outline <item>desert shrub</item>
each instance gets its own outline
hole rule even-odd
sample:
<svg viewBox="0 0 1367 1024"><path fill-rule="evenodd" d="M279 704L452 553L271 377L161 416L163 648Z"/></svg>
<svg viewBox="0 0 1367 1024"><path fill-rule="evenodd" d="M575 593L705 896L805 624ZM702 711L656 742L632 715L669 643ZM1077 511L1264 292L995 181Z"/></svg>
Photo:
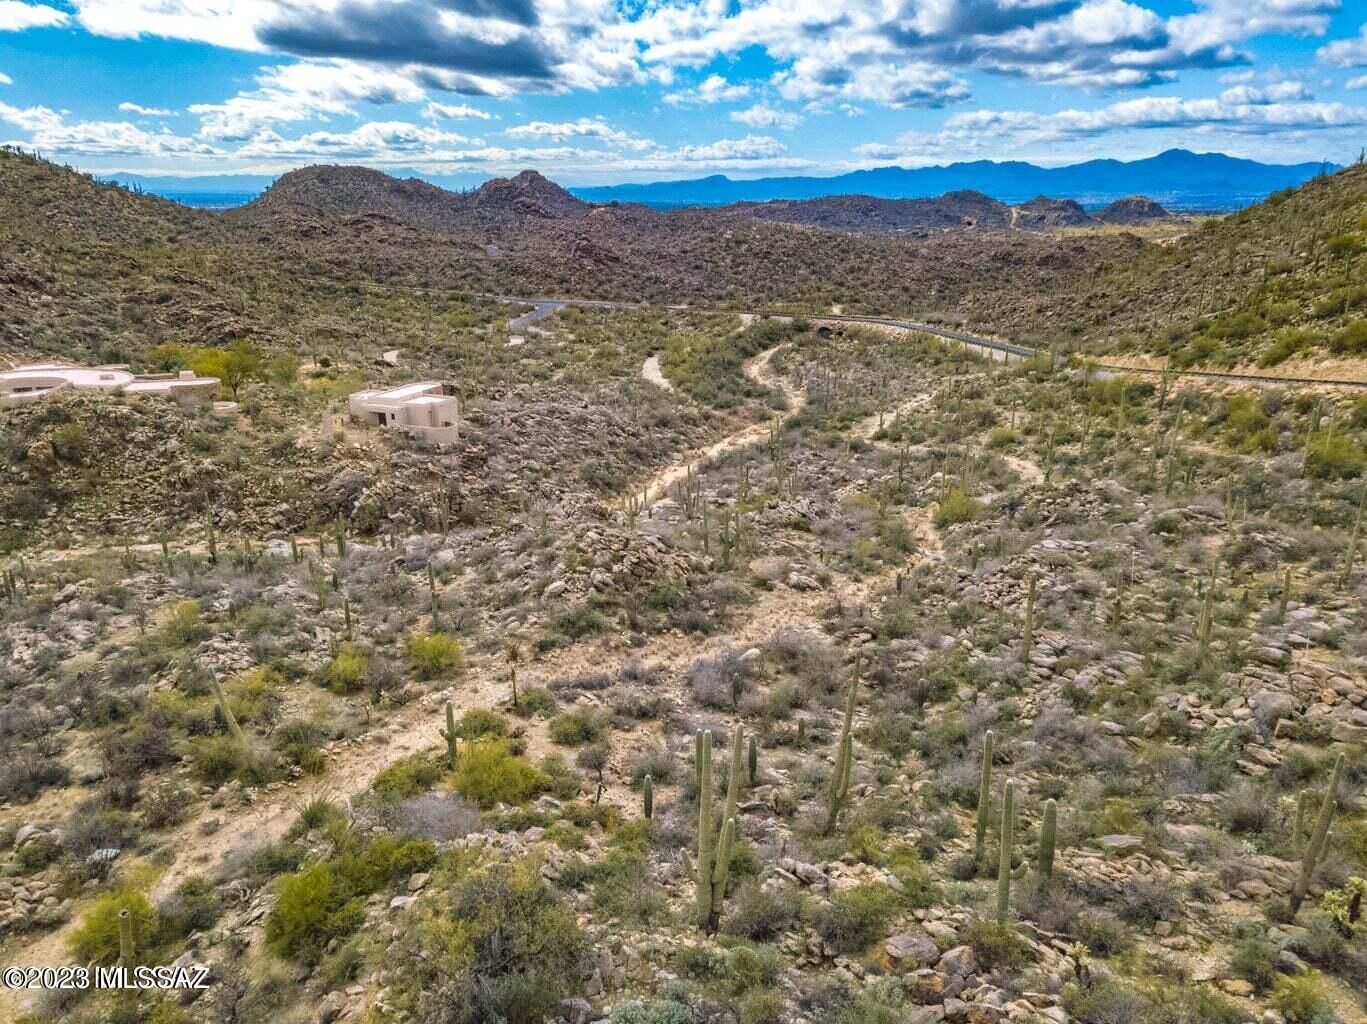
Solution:
<svg viewBox="0 0 1367 1024"><path fill-rule="evenodd" d="M397 1013L420 1024L478 1024L497 1020L512 1024L538 1024L553 1015L560 1000L577 990L579 959L586 945L570 908L540 879L538 866L526 861L513 865L499 865L466 874L437 899L429 898L415 921L406 928L388 956L396 968L389 998Z"/></svg>
<svg viewBox="0 0 1367 1024"><path fill-rule="evenodd" d="M213 786L220 785L240 774L247 767L247 756L241 745L231 736L213 736L194 740L190 750L191 767L196 777L206 784Z"/></svg>
<svg viewBox="0 0 1367 1024"><path fill-rule="evenodd" d="M544 791L549 783L548 777L525 760L509 751L505 740L491 738L464 744L452 778L453 789L485 810L499 803L520 804Z"/></svg>
<svg viewBox="0 0 1367 1024"><path fill-rule="evenodd" d="M1297 976L1286 976L1278 979L1272 994L1272 1003L1290 1024L1331 1024L1337 1018L1332 1005L1324 991L1321 975L1315 971Z"/></svg>
<svg viewBox="0 0 1367 1024"><path fill-rule="evenodd" d="M406 834L435 841L448 841L460 838L480 829L481 821L478 809L457 794L429 791L409 798L400 805L398 815L399 825Z"/></svg>
<svg viewBox="0 0 1367 1024"><path fill-rule="evenodd" d="M543 715L553 713L557 706L556 698L548 689L539 687L527 690L519 695L518 704L511 712L522 718L530 718L539 714Z"/></svg>
<svg viewBox="0 0 1367 1024"><path fill-rule="evenodd" d="M742 885L736 894L733 908L724 920L723 927L728 934L740 936L755 941L769 941L797 924L802 910L802 896L792 889L766 891L754 880L749 880Z"/></svg>
<svg viewBox="0 0 1367 1024"><path fill-rule="evenodd" d="M668 919L668 909L662 890L655 880L649 859L644 849L633 846L616 846L595 864L591 872L593 906L598 910L631 924L658 924Z"/></svg>
<svg viewBox="0 0 1367 1024"><path fill-rule="evenodd" d="M962 487L956 486L949 488L943 501L937 505L933 519L936 527L941 528L975 519L981 512L981 504Z"/></svg>
<svg viewBox="0 0 1367 1024"><path fill-rule="evenodd" d="M500 737L508 735L508 720L501 714L491 709L473 708L464 713L456 726L456 733L461 739L472 740L490 736Z"/></svg>
<svg viewBox="0 0 1367 1024"><path fill-rule="evenodd" d="M185 600L175 605L161 631L161 637L166 646L183 647L202 639L208 634L207 627L202 623L200 602L193 600Z"/></svg>
<svg viewBox="0 0 1367 1024"><path fill-rule="evenodd" d="M322 670L323 680L328 689L340 695L352 694L360 691L365 684L370 657L360 647L351 643L343 643Z"/></svg>
<svg viewBox="0 0 1367 1024"><path fill-rule="evenodd" d="M688 683L699 702L708 707L724 707L735 708L747 690L750 672L748 663L743 660L743 651L736 648L728 648L717 654L701 656L690 663L685 674Z"/></svg>
<svg viewBox="0 0 1367 1024"><path fill-rule="evenodd" d="M551 721L548 732L550 738L554 743L564 746L577 746L596 741L602 737L607 730L606 722L593 710L585 708L578 708L560 715Z"/></svg>
<svg viewBox="0 0 1367 1024"><path fill-rule="evenodd" d="M195 931L206 931L216 924L222 912L222 904L216 888L212 882L199 876L191 876L180 883L170 898L158 909L168 931L175 935L186 936Z"/></svg>
<svg viewBox="0 0 1367 1024"><path fill-rule="evenodd" d="M1001 970L1014 971L1020 969L1027 961L1029 946L1011 925L989 920L978 920L965 929L960 937L964 943L972 947L980 964L988 970Z"/></svg>
<svg viewBox="0 0 1367 1024"><path fill-rule="evenodd" d="M463 650L458 642L444 633L438 632L430 634L415 633L409 637L406 647L406 656L410 668L420 680L431 680L456 675L462 670L464 663Z"/></svg>
<svg viewBox="0 0 1367 1024"><path fill-rule="evenodd" d="M430 754L418 753L401 759L380 772L371 784L372 791L380 798L386 800L401 800L413 797L432 788L446 772L445 762Z"/></svg>
<svg viewBox="0 0 1367 1024"><path fill-rule="evenodd" d="M895 891L882 883L866 883L835 895L829 904L816 912L814 923L817 931L827 943L840 953L851 954L862 951L882 936L888 922L898 911L899 903Z"/></svg>
<svg viewBox="0 0 1367 1024"><path fill-rule="evenodd" d="M349 893L338 883L329 864L321 862L280 880L277 904L267 921L266 942L277 955L296 959L309 964L316 963L332 939L352 934L364 920L364 901L357 894Z"/></svg>
<svg viewBox="0 0 1367 1024"><path fill-rule="evenodd" d="M1306 473L1321 479L1340 479L1360 476L1367 465L1367 452L1350 436L1342 432L1330 433L1326 431L1316 435L1310 446L1305 459Z"/></svg>
<svg viewBox="0 0 1367 1024"><path fill-rule="evenodd" d="M1276 966L1276 948L1261 935L1249 935L1235 943L1231 957L1231 970L1234 975L1250 983L1256 992L1263 993L1272 988L1279 975Z"/></svg>
<svg viewBox="0 0 1367 1024"><path fill-rule="evenodd" d="M158 913L142 891L129 886L101 895L85 914L68 940L68 947L76 962L112 965L118 961L120 954L120 912L127 909L131 921L135 956L138 963L155 962L155 947L159 939L161 924Z"/></svg>

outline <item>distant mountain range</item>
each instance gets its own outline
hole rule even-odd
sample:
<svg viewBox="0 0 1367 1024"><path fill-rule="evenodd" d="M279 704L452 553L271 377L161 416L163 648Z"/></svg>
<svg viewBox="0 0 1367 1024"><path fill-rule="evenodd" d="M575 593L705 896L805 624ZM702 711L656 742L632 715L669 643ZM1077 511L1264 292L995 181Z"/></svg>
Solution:
<svg viewBox="0 0 1367 1024"><path fill-rule="evenodd" d="M1225 210L1246 206L1284 188L1297 186L1325 170L1339 170L1338 165L1306 162L1292 165L1271 165L1214 153L1199 154L1175 148L1152 157L1128 162L1106 159L1050 168L1023 162L978 161L917 168L889 167L857 171L833 177L781 177L738 181L719 175L693 180L570 189L579 198L595 202L619 201L661 206L707 205L858 194L881 198L923 198L959 190L974 190L1013 206L1041 195L1067 196L1087 207L1097 207L1140 193L1171 209L1183 211Z"/></svg>
<svg viewBox="0 0 1367 1024"><path fill-rule="evenodd" d="M1068 196L1090 210L1140 193L1174 211L1221 211L1244 207L1284 188L1297 186L1324 170L1338 170L1338 165L1307 162L1289 165L1273 165L1211 153L1198 154L1175 148L1152 157L1127 162L1108 159L1050 168L1023 162L974 161L919 168L885 167L829 177L781 177L736 180L720 175L691 180L569 188L570 193L588 202L634 202L662 208L857 195L888 199L926 198L971 189L1013 206L1040 196ZM120 172L108 180L195 206L223 207L243 204L266 190L276 178L262 175L146 176ZM449 190L467 190L486 180L478 175L430 175L409 168L388 171L392 177L414 177Z"/></svg>

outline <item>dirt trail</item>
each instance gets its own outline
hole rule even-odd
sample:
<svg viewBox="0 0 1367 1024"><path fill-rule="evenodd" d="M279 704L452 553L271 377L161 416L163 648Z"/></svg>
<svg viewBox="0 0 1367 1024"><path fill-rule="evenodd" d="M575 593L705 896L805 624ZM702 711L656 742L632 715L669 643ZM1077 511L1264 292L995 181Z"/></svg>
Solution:
<svg viewBox="0 0 1367 1024"><path fill-rule="evenodd" d="M641 374L645 380L667 391L673 391L674 387L661 371L658 354L652 354L643 362Z"/></svg>
<svg viewBox="0 0 1367 1024"><path fill-rule="evenodd" d="M688 476L689 472L700 464L714 461L731 453L762 442L768 438L772 429L771 421L751 425L723 438L709 446L692 452L656 474L631 493L638 495L645 493L650 501L667 497L671 487ZM785 396L789 407L780 419L785 420L796 414L806 402L805 392L792 388L772 366L772 357L789 343L783 343L758 354L743 363L743 372L748 378Z"/></svg>

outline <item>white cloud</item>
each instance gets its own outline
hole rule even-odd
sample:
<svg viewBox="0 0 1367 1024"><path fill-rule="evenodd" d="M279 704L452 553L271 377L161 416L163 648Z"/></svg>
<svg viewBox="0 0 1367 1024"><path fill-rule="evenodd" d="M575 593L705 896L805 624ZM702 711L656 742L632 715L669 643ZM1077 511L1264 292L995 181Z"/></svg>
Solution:
<svg viewBox="0 0 1367 1024"><path fill-rule="evenodd" d="M854 68L845 67L835 68L820 66L818 58L803 57L794 62L791 70L779 74L776 79L780 93L787 99L820 102L837 99L873 101L894 108L938 108L969 97L970 91L966 82L952 73L927 63L866 63Z"/></svg>
<svg viewBox="0 0 1367 1024"><path fill-rule="evenodd" d="M773 108L763 104L757 104L743 110L730 113L730 120L752 127L775 127L786 130L795 129L803 119L794 113Z"/></svg>
<svg viewBox="0 0 1367 1024"><path fill-rule="evenodd" d="M426 158L446 147L459 146L473 141L463 136L405 122L368 122L349 132L314 131L292 139L286 139L272 131L265 131L235 151L239 158L281 157L298 158L351 159L381 158L390 160L413 156Z"/></svg>
<svg viewBox="0 0 1367 1024"><path fill-rule="evenodd" d="M423 117L430 119L444 119L448 120L469 119L490 120L497 119L495 115L466 104L445 104L437 102L429 102L423 112Z"/></svg>
<svg viewBox="0 0 1367 1024"><path fill-rule="evenodd" d="M786 147L777 139L766 136L749 135L739 139L723 139L707 144L695 146L687 145L679 147L673 155L678 159L690 162L704 162L765 159L779 156L786 152Z"/></svg>
<svg viewBox="0 0 1367 1024"><path fill-rule="evenodd" d="M1345 88L1350 89L1360 89L1367 88L1367 75L1361 75L1350 79L1345 82Z"/></svg>
<svg viewBox="0 0 1367 1024"><path fill-rule="evenodd" d="M380 66L344 60L310 61L263 68L257 77L260 89L240 93L220 103L191 105L189 112L201 118L200 133L207 138L220 141L244 141L275 124L306 121L330 115L352 114L356 103L384 104L422 101L426 94L409 76Z"/></svg>
<svg viewBox="0 0 1367 1024"><path fill-rule="evenodd" d="M66 12L46 5L22 3L17 0L0 0L0 31L21 31L34 28L62 26L69 21L69 16Z"/></svg>
<svg viewBox="0 0 1367 1024"><path fill-rule="evenodd" d="M665 94L664 100L672 104L711 104L723 102L732 102L749 97L752 87L743 83L731 83L720 74L712 74L692 89Z"/></svg>
<svg viewBox="0 0 1367 1024"><path fill-rule="evenodd" d="M508 129L504 134L514 138L529 138L542 137L560 140L579 137L599 139L610 145L639 150L654 148L657 143L613 128L600 118L595 119L583 118L572 122L553 122L537 121L518 125Z"/></svg>
<svg viewBox="0 0 1367 1024"><path fill-rule="evenodd" d="M939 132L908 132L899 137L896 152L872 143L860 148L861 155L874 159L901 158L956 157L978 152L1004 153L1104 137L1131 138L1138 131L1175 131L1187 142L1195 134L1203 137L1222 136L1229 139L1258 137L1300 139L1307 133L1332 131L1353 132L1367 124L1367 107L1325 102L1277 101L1258 96L1246 102L1237 89L1227 90L1223 98L1187 99L1172 97L1148 97L1122 101L1092 110L1068 109L1052 113L1017 110L981 110L952 114Z"/></svg>
<svg viewBox="0 0 1367 1024"><path fill-rule="evenodd" d="M1312 98L1308 89L1302 82L1286 80L1272 83L1265 87L1256 87L1248 85L1240 85L1224 90L1219 97L1221 104L1235 106L1242 104L1264 104L1297 100L1307 100Z"/></svg>
<svg viewBox="0 0 1367 1024"><path fill-rule="evenodd" d="M1367 23L1360 28L1358 36L1331 42L1317 50L1317 58L1322 62L1335 67L1345 68L1367 66Z"/></svg>
<svg viewBox="0 0 1367 1024"><path fill-rule="evenodd" d="M13 84L13 80L2 72L0 72L0 85L4 85Z"/></svg>
<svg viewBox="0 0 1367 1024"><path fill-rule="evenodd" d="M147 117L170 117L179 116L175 110L147 107L131 102L122 102L117 106L120 111Z"/></svg>
<svg viewBox="0 0 1367 1024"><path fill-rule="evenodd" d="M20 109L0 102L0 121L11 123L28 133L28 138L17 143L55 154L94 157L220 157L226 155L223 151L195 139L176 135L168 131L148 132L129 122L83 121L68 121L66 115L41 106Z"/></svg>

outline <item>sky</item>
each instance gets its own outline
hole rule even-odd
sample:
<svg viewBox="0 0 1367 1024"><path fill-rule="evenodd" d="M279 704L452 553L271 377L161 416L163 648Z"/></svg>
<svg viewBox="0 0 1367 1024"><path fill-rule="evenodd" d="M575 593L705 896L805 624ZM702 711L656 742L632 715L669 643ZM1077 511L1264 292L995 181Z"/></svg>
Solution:
<svg viewBox="0 0 1367 1024"><path fill-rule="evenodd" d="M727 175L832 174L865 167L1013 158L1052 166L1100 157L1134 159L1177 146L1281 163L1327 160L1351 163L1367 143L1367 0L622 0L0 0L0 142L90 171L186 175L273 174L311 163L343 163L481 178L534 167L568 186Z"/></svg>

